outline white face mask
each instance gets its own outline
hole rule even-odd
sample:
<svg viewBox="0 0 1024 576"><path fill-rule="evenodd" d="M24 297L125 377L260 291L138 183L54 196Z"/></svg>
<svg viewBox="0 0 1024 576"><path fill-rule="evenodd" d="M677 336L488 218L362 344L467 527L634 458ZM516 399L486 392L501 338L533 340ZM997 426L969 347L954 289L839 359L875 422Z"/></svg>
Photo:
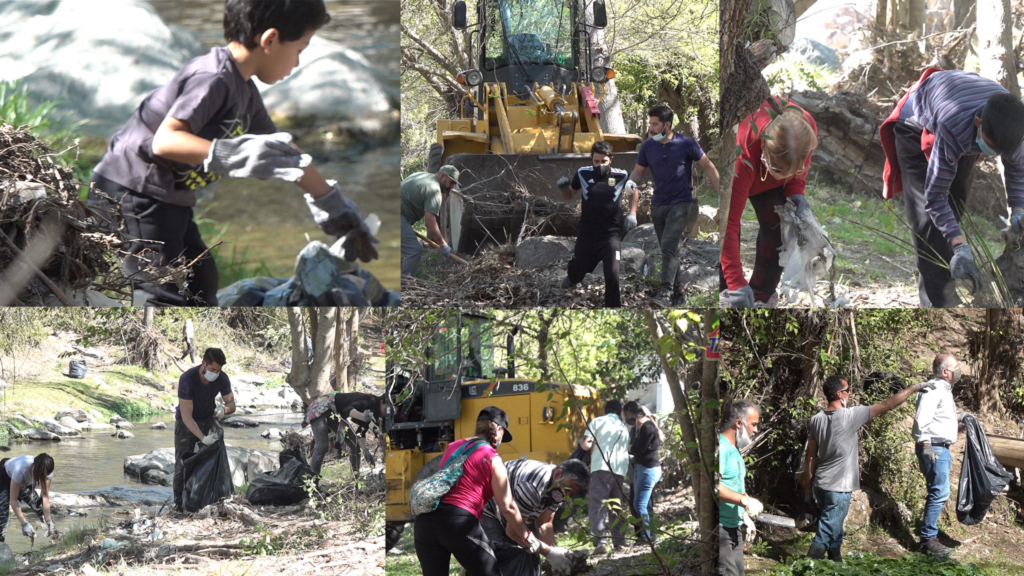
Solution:
<svg viewBox="0 0 1024 576"><path fill-rule="evenodd" d="M216 380L219 376L219 373L215 373L211 372L207 369L204 373L204 377L207 381L211 382Z"/></svg>
<svg viewBox="0 0 1024 576"><path fill-rule="evenodd" d="M745 426L740 425L737 429L736 440L738 449L743 449L752 443L752 438L747 432Z"/></svg>
<svg viewBox="0 0 1024 576"><path fill-rule="evenodd" d="M844 409L845 408L847 407L847 400L845 399L840 399L841 405Z"/></svg>

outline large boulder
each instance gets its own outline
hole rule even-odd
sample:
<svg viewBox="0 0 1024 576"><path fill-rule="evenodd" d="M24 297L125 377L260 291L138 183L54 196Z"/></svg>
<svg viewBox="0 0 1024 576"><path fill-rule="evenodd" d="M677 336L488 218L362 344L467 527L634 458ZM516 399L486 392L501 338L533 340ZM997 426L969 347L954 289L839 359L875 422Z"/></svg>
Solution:
<svg viewBox="0 0 1024 576"><path fill-rule="evenodd" d="M130 439L134 438L134 435L126 430L116 430L111 436L118 439Z"/></svg>
<svg viewBox="0 0 1024 576"><path fill-rule="evenodd" d="M65 426L50 418L36 420L48 431L63 436L69 436L78 435L80 431Z"/></svg>
<svg viewBox="0 0 1024 576"><path fill-rule="evenodd" d="M40 441L61 441L61 436L50 431L38 429L27 429L20 432L22 438L29 440Z"/></svg>
<svg viewBox="0 0 1024 576"><path fill-rule="evenodd" d="M21 415L15 415L10 418L11 422L16 425L20 428L30 428L34 426L32 422L23 416Z"/></svg>
<svg viewBox="0 0 1024 576"><path fill-rule="evenodd" d="M158 430L165 430L167 427L165 423L163 422L155 422L151 427L151 429Z"/></svg>
<svg viewBox="0 0 1024 576"><path fill-rule="evenodd" d="M716 267L719 261L720 251L717 243L688 239L681 251L680 266L682 286L686 289L696 289L707 290L717 288L719 279Z"/></svg>
<svg viewBox="0 0 1024 576"><path fill-rule="evenodd" d="M258 451L254 451L249 454L247 463L246 476L249 483L257 476L262 473L275 472L279 467L279 459L275 456L269 456L264 452Z"/></svg>
<svg viewBox="0 0 1024 576"><path fill-rule="evenodd" d="M152 451L146 454L127 456L124 461L124 471L130 475L141 478L144 483L161 483L159 482L147 482L147 473L154 471L160 475L172 476L174 469L174 447L169 448L160 448ZM150 480L155 476L149 473Z"/></svg>
<svg viewBox="0 0 1024 576"><path fill-rule="evenodd" d="M849 532L853 532L869 525L872 508L868 495L864 492L859 490L852 493L848 514L843 527Z"/></svg>
<svg viewBox="0 0 1024 576"><path fill-rule="evenodd" d="M283 434L282 430L275 428L270 428L261 432L261 437L268 439L275 440L280 439Z"/></svg>
<svg viewBox="0 0 1024 576"><path fill-rule="evenodd" d="M265 466L266 460L272 460L276 463L278 460L278 452L243 448L229 446L227 449L232 476L232 480L236 488L243 486L252 478L257 474L248 474L248 465L250 461L257 463L257 466L261 468Z"/></svg>
<svg viewBox="0 0 1024 576"><path fill-rule="evenodd" d="M388 114L392 108L383 86L376 78L377 73L361 54L336 42L315 35L310 44L303 52L300 66L288 77L272 86L268 86L253 78L259 88L266 107L273 113L290 116L348 117L353 118Z"/></svg>
<svg viewBox="0 0 1024 576"><path fill-rule="evenodd" d="M517 268L524 269L543 268L558 264L562 264L572 257L575 241L570 238L551 236L525 238L516 248L515 264Z"/></svg>
<svg viewBox="0 0 1024 576"><path fill-rule="evenodd" d="M115 427L109 424L103 423L92 423L88 422L80 424L80 429L85 430L103 430L114 429Z"/></svg>
<svg viewBox="0 0 1024 576"><path fill-rule="evenodd" d="M125 429L133 429L134 425L130 422L125 420L118 420L114 425L118 430Z"/></svg>
<svg viewBox="0 0 1024 576"><path fill-rule="evenodd" d="M226 417L221 420L221 423L225 426L236 428L249 428L259 426L258 422L240 416L232 415Z"/></svg>
<svg viewBox="0 0 1024 576"><path fill-rule="evenodd" d="M799 38L794 41L783 55L784 59L795 62L800 61L806 62L813 65L828 68L835 72L839 71L841 67L841 61L835 50L827 45L809 38Z"/></svg>
<svg viewBox="0 0 1024 576"><path fill-rule="evenodd" d="M104 0L101 11L92 3L73 0L23 1L0 2L0 39L0 80L21 80L34 97L59 102L57 109L75 119L89 119L82 129L108 137L124 124L147 94L168 82L188 61L207 50L196 36L180 27L166 25L147 0Z"/></svg>
<svg viewBox="0 0 1024 576"><path fill-rule="evenodd" d="M660 246L655 232L653 223L648 223L637 226L623 237L623 243L630 243L638 246L648 253L655 251L660 252Z"/></svg>
<svg viewBox="0 0 1024 576"><path fill-rule="evenodd" d="M58 419L58 423L63 426L76 431L80 431L82 428L78 421L76 419L69 416L65 416Z"/></svg>
<svg viewBox="0 0 1024 576"><path fill-rule="evenodd" d="M77 423L94 422L95 420L89 413L82 409L61 409L54 417L55 420L60 421L64 418L67 417L73 418Z"/></svg>

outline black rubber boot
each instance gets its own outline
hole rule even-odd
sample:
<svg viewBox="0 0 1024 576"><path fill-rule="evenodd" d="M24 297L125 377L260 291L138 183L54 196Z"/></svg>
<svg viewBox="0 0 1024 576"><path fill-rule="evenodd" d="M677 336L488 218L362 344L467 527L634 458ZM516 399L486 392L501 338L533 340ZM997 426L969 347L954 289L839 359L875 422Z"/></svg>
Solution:
<svg viewBox="0 0 1024 576"><path fill-rule="evenodd" d="M841 548L837 548L833 549L829 549L827 552L827 556L829 560L836 562L842 562Z"/></svg>
<svg viewBox="0 0 1024 576"><path fill-rule="evenodd" d="M812 544L809 549L807 556L809 558L818 560L826 558L826 550L813 544Z"/></svg>
<svg viewBox="0 0 1024 576"><path fill-rule="evenodd" d="M924 551L931 555L945 556L950 554L953 550L943 545L936 539L931 539L921 544Z"/></svg>

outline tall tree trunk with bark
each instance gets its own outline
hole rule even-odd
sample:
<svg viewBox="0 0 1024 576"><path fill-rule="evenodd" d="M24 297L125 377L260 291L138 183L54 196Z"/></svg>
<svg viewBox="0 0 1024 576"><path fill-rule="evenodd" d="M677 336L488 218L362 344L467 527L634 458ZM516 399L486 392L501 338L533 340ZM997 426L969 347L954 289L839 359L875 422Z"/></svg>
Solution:
<svg viewBox="0 0 1024 576"><path fill-rule="evenodd" d="M999 345L997 335L1001 329L1003 311L999 309L987 309L986 314L983 358L979 376L975 382L975 402L979 415L999 417L1003 410L999 393L999 384L1001 372L997 367Z"/></svg>
<svg viewBox="0 0 1024 576"><path fill-rule="evenodd" d="M336 326L336 307L322 308L288 308L288 315L292 348L292 369L287 381L306 404L316 397L332 392L330 381L331 370L335 360L333 352ZM310 351L313 355L312 366L309 359ZM309 338L312 338L312 351L309 347Z"/></svg>
<svg viewBox="0 0 1024 576"><path fill-rule="evenodd" d="M1010 0L983 0L977 4L978 14L977 22L978 48L981 76L995 80L1018 99L1021 95L1016 76L1017 72L1016 57L1014 52L1012 28L1013 22Z"/></svg>
<svg viewBox="0 0 1024 576"><path fill-rule="evenodd" d="M626 134L626 129L617 88L613 78L597 90L604 90L604 95L599 104L599 109L601 113L600 124L602 131L613 134ZM610 67L612 48L608 43L605 29L591 29L590 45L593 62L581 63L581 67L587 65ZM586 0L579 0L577 4L579 13L583 24L588 25L593 23L592 1Z"/></svg>
<svg viewBox="0 0 1024 576"><path fill-rule="evenodd" d="M549 376L549 367L548 354L550 346L550 330L554 321L560 313L560 309L551 309L549 315L545 316L544 311L538 311L538 318L540 321L540 328L537 335L538 347L538 368L540 371L540 377L542 381L547 381Z"/></svg>
<svg viewBox="0 0 1024 576"><path fill-rule="evenodd" d="M346 390L350 392L355 390L358 382L358 376L359 368L362 364L359 346L359 329L360 323L367 313L367 309L361 308L354 308L349 318L346 326L348 345L348 354L349 364L347 368L347 375Z"/></svg>

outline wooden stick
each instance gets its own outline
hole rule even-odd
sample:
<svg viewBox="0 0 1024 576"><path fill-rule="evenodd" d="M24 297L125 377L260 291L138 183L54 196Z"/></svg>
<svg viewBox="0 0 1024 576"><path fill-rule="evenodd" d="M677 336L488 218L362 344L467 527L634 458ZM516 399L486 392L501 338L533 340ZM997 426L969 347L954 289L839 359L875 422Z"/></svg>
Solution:
<svg viewBox="0 0 1024 576"><path fill-rule="evenodd" d="M0 230L0 236L8 247L18 258L14 264L20 263L35 274L64 306L74 306L51 279L45 275L32 256L28 256L4 233ZM45 255L42 259L41 264L45 264L59 240L62 226L58 225L60 221L48 220L43 226L42 234L34 237L43 241L46 246ZM33 256L44 256L41 254L33 254Z"/></svg>
<svg viewBox="0 0 1024 576"><path fill-rule="evenodd" d="M430 246L436 249L440 249L439 245L420 233L414 231L417 236L424 241ZM454 260L465 265L469 264L467 261L456 255L453 253L449 256Z"/></svg>

